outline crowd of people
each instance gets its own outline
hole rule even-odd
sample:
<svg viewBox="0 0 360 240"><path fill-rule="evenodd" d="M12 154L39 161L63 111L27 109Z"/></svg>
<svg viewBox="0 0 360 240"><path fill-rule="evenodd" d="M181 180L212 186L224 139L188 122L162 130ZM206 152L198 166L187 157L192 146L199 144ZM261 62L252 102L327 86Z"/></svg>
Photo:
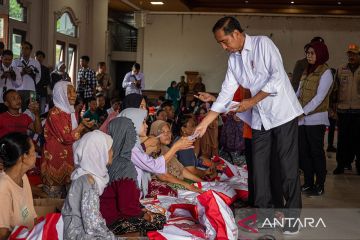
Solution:
<svg viewBox="0 0 360 240"><path fill-rule="evenodd" d="M145 86L144 74L140 72L140 66L137 62L121 83L126 95L123 99L113 98L110 89L112 83L104 62L99 62L97 73L89 67L90 57L82 55L76 81L72 81L63 62L59 62L53 71L43 65L45 53L39 50L31 58L32 46L30 42L22 42L20 59L13 59L13 53L0 45L1 54L0 83L2 87L0 102L0 201L3 209L0 214L0 239L6 239L15 226L23 225L32 228L36 222L37 216L34 208L32 191L27 175L31 170L38 169L43 193L48 197L65 199L62 213L64 224L64 238L69 239L115 239L115 235L144 232L163 228L166 220L163 215L152 213L141 206L140 199L160 195L176 196L176 191L182 189L202 193L193 183L213 180L217 174L216 165L210 160L215 156L228 153L233 162L233 156L243 156L247 165L249 198L247 204L252 207L293 209L284 215L298 216L301 205L301 193L318 196L324 194L327 171L324 147L324 138L327 127L333 132L338 125L338 141L337 150L333 144L334 134L329 133L328 151L337 151L337 167L333 173L342 174L346 168L351 169L352 162L356 159L356 169L360 175L360 73L360 48L355 44L348 45L347 54L349 62L333 71L327 64L330 54L323 38L317 36L304 46L305 58L297 61L291 80L285 71L279 51L268 37L246 35L238 22L234 17L224 17L217 22L213 29L214 36L223 48L231 53L226 77L218 97L208 94L200 77L191 93L183 75L179 83L172 81L164 96L154 101L148 99L141 93ZM300 230L296 227L284 229L284 233L295 234ZM299 168L304 172L304 182L300 187ZM188 94L196 96L193 101L187 102ZM249 120L244 113L252 115ZM258 72L254 72L254 63Z"/></svg>

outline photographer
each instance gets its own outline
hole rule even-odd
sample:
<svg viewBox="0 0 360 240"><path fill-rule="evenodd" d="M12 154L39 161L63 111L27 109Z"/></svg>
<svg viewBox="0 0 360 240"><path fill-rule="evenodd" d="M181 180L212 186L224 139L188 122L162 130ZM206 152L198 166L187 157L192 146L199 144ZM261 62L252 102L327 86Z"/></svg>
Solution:
<svg viewBox="0 0 360 240"><path fill-rule="evenodd" d="M144 74L140 72L140 65L139 63L135 63L132 68L132 71L127 73L124 78L122 85L123 88L125 88L125 95L128 95L132 93L142 94L142 91L140 90L144 89L145 85L144 78Z"/></svg>
<svg viewBox="0 0 360 240"><path fill-rule="evenodd" d="M0 112L4 112L8 109L7 108L4 104L3 95L7 90L11 89L15 89L19 87L22 83L22 79L20 73L17 68L15 68L11 66L13 58L13 54L11 50L4 50L2 54L2 62L0 66Z"/></svg>
<svg viewBox="0 0 360 240"><path fill-rule="evenodd" d="M30 93L36 91L36 86L39 82L41 77L41 68L40 63L36 60L30 57L33 47L30 42L24 41L21 45L21 58L14 60L12 66L18 68L22 78L22 85L18 88L18 92L20 95L22 100L22 104L21 108L23 112L27 107L25 103L30 97Z"/></svg>

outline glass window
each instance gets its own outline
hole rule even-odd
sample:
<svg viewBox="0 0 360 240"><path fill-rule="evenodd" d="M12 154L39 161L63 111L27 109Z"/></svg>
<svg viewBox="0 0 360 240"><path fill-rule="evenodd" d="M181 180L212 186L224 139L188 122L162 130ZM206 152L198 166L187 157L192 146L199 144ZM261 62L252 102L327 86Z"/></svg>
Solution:
<svg viewBox="0 0 360 240"><path fill-rule="evenodd" d="M61 61L65 62L64 61L64 57L65 57L64 55L65 43L58 41L57 40L56 47L56 65Z"/></svg>
<svg viewBox="0 0 360 240"><path fill-rule="evenodd" d="M76 79L75 65L76 63L76 46L70 44L68 48L68 53L67 60L68 60L67 64L69 72L68 72L70 77L72 78L73 84Z"/></svg>
<svg viewBox="0 0 360 240"><path fill-rule="evenodd" d="M69 13L66 12L57 20L56 25L56 31L59 33L61 33L69 36L76 37L76 27L73 23L69 14Z"/></svg>
<svg viewBox="0 0 360 240"><path fill-rule="evenodd" d="M14 59L19 58L21 53L21 44L26 38L26 32L20 30L14 29L12 35L12 49L14 57Z"/></svg>
<svg viewBox="0 0 360 240"><path fill-rule="evenodd" d="M9 3L9 18L12 19L23 22L26 22L26 8L22 7L20 3L16 0L10 0Z"/></svg>

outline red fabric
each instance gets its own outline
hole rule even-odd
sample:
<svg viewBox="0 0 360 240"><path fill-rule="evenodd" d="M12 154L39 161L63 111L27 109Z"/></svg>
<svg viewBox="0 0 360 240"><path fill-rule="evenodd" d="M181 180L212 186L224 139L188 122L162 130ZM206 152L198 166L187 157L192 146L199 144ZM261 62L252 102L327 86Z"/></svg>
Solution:
<svg viewBox="0 0 360 240"><path fill-rule="evenodd" d="M240 86L239 87L235 93L233 99L233 101L240 102L244 99L245 99L245 95L246 89ZM243 131L243 137L249 139L253 138L252 137L252 131L250 126L244 122Z"/></svg>
<svg viewBox="0 0 360 240"><path fill-rule="evenodd" d="M20 132L26 134L29 126L32 123L32 119L26 114L21 114L18 116L14 116L8 113L9 112L5 112L0 114L0 138L11 132Z"/></svg>
<svg viewBox="0 0 360 240"><path fill-rule="evenodd" d="M166 240L168 239L164 237L157 231L149 231L148 233L147 231L147 236L149 239L150 240Z"/></svg>
<svg viewBox="0 0 360 240"><path fill-rule="evenodd" d="M200 204L204 207L206 216L212 226L216 232L217 233L216 238L220 240L225 239L223 240L228 239L226 228L226 224L222 216L221 212L214 196L211 190L209 190L199 195L197 198Z"/></svg>
<svg viewBox="0 0 360 240"><path fill-rule="evenodd" d="M309 44L309 47L314 49L314 51L316 55L316 60L315 64L310 64L308 65L307 74L309 74L315 71L318 66L326 63L327 62L329 58L329 54L327 46L322 42L314 42Z"/></svg>
<svg viewBox="0 0 360 240"><path fill-rule="evenodd" d="M199 216L198 215L197 207L195 205L191 204L172 204L169 209L168 211L171 213L170 217L174 217L175 216L174 213L176 209L181 209L189 211L189 212L193 218L193 219L197 220Z"/></svg>
<svg viewBox="0 0 360 240"><path fill-rule="evenodd" d="M49 114L45 124L44 131L45 143L44 145L41 163L41 172L44 183L51 186L54 185L63 185L71 183L70 176L74 168L73 155L73 144L76 140L71 124L71 115L66 113L55 107L49 111Z"/></svg>
<svg viewBox="0 0 360 240"><path fill-rule="evenodd" d="M108 225L112 223L118 219L126 219L132 217L137 217L141 216L142 212L139 201L140 195L140 191L137 186L135 181L130 179L123 179L112 182L109 186L108 185L105 189L103 193L100 197L100 211L102 215L106 221Z"/></svg>
<svg viewBox="0 0 360 240"><path fill-rule="evenodd" d="M54 213L52 214L47 214L45 224L43 228L42 239L49 239L58 240L58 233L56 227L57 224L61 216L61 214L59 213Z"/></svg>
<svg viewBox="0 0 360 240"><path fill-rule="evenodd" d="M147 197L145 198L156 197L157 195L172 196L177 197L177 192L168 185L165 183L156 179L152 179L148 186L148 195L144 197Z"/></svg>

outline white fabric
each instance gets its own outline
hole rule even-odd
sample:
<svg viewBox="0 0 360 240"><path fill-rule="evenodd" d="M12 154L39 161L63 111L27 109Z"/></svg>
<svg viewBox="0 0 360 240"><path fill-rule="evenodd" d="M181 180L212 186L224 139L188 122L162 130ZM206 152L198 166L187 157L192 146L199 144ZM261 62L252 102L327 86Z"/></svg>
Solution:
<svg viewBox="0 0 360 240"><path fill-rule="evenodd" d="M252 120L251 125L252 129L261 130L261 125L266 130L274 128L290 121L303 113L301 106L297 99L286 72L284 68L280 52L273 42L267 36L252 36L246 35L244 46L242 52L232 53L229 58L228 63L228 68L222 88L216 101L212 106L211 110L216 112L223 113L230 104L239 85L250 90L253 97L261 91L271 94L255 105L252 111Z"/></svg>
<svg viewBox="0 0 360 240"><path fill-rule="evenodd" d="M67 81L60 81L55 84L53 91L53 99L54 105L64 112L69 114L71 115L72 129L76 129L78 125L76 117L75 112L74 106L70 104L68 99L67 90L68 85L72 85L73 84Z"/></svg>
<svg viewBox="0 0 360 240"><path fill-rule="evenodd" d="M29 61L28 66L32 66L35 67L38 71L35 76L35 80L29 75L27 74L23 75L22 78L23 81L22 84L17 90L27 90L36 91L34 81L38 84L41 78L41 67L40 63L36 60L32 58L29 58ZM19 59L15 59L12 64L12 66L17 68L20 74L24 66L22 62L23 58L22 57Z"/></svg>
<svg viewBox="0 0 360 240"><path fill-rule="evenodd" d="M74 180L82 176L90 173L96 182L99 191L99 195L102 194L109 180L107 165L109 158L108 152L112 145L113 140L110 136L98 130L96 130L86 134L78 141L74 150L74 163L76 168L71 176L71 180Z"/></svg>
<svg viewBox="0 0 360 240"><path fill-rule="evenodd" d="M305 105L303 109L304 111L305 116L301 119L299 121L299 125L325 125L329 126L330 125L328 117L328 111L315 113L314 114L306 115L313 111L322 103L330 89L333 83L333 76L330 69L327 69L323 74L320 79L319 84L316 95L313 98L310 102ZM297 94L298 97L301 93L300 88L301 90L301 86L300 85L296 94Z"/></svg>

